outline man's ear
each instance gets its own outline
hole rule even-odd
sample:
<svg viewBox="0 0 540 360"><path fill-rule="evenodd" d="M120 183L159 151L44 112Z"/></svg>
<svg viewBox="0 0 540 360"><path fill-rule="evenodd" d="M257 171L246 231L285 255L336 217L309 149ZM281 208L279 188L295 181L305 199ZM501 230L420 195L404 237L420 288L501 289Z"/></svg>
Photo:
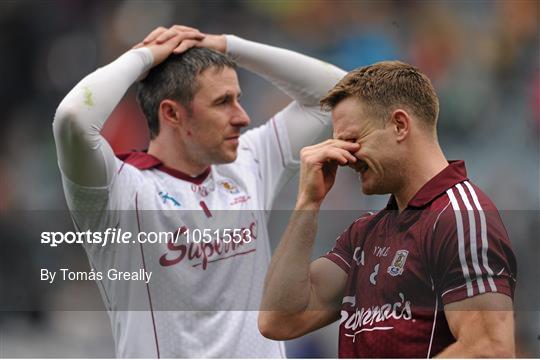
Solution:
<svg viewBox="0 0 540 360"><path fill-rule="evenodd" d="M409 115L405 110L401 109L396 109L391 116L391 125L397 141L400 142L406 139L409 134L411 130L411 119Z"/></svg>
<svg viewBox="0 0 540 360"><path fill-rule="evenodd" d="M160 128L164 125L168 127L177 128L183 127L186 125L187 113L185 107L178 102L170 99L165 99L160 102L159 106L159 110Z"/></svg>

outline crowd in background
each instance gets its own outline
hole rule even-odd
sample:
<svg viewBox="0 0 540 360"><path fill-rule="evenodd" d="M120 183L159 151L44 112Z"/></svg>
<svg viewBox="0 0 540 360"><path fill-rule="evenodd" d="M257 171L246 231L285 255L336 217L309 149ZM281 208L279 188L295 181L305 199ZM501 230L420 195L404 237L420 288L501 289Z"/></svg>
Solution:
<svg viewBox="0 0 540 360"><path fill-rule="evenodd" d="M466 159L470 177L493 199L506 222L518 259L517 332L520 355L540 356L540 300L539 271L535 263L540 251L538 242L540 201L540 3L534 0L484 1L317 1L313 0L193 1L103 1L59 0L55 1L0 1L0 43L3 53L0 57L0 107L2 111L2 130L0 134L0 304L23 302L36 311L13 313L0 310L0 356L114 356L106 314L98 312L43 312L41 304L52 300L41 298L39 279L34 273L42 265L45 254L35 238L21 230L40 226L34 216L17 216L23 213L66 209L57 163L51 125L57 105L66 93L85 75L108 63L145 37L152 29L160 25L185 24L209 33L231 33L245 38L302 52L349 70L381 60L398 59L415 65L430 77L440 97L439 139L448 159ZM103 132L117 152L146 148L147 140L146 126L131 89L111 117ZM291 100L255 75L239 70L243 94L242 102L252 120L252 126L260 125ZM324 207L328 211L349 210L353 215L363 210L381 208L387 203L385 196L367 197L361 194L357 178L353 172L340 171L336 184ZM288 345L289 356L336 356L337 331L334 327ZM292 209L297 185L293 180L277 199L275 209ZM92 296L99 300L97 287L90 285L74 291L58 291L67 301ZM287 219L285 212L273 218L272 237L277 241ZM336 232L328 238L318 240L315 256L331 249ZM82 268L87 265L82 249L74 249L74 256L80 256ZM12 296L13 289L19 289L20 297Z"/></svg>

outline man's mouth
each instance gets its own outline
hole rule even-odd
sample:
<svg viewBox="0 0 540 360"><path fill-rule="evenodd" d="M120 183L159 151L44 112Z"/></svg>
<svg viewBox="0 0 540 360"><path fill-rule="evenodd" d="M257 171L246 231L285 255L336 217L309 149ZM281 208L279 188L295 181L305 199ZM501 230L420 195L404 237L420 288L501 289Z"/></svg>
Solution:
<svg viewBox="0 0 540 360"><path fill-rule="evenodd" d="M358 160L357 162L351 165L350 165L355 171L360 173L362 174L366 172L369 168L368 164L365 162L361 160Z"/></svg>
<svg viewBox="0 0 540 360"><path fill-rule="evenodd" d="M360 168L359 170L362 174L366 172L369 168L368 164L366 162L362 161L360 161Z"/></svg>

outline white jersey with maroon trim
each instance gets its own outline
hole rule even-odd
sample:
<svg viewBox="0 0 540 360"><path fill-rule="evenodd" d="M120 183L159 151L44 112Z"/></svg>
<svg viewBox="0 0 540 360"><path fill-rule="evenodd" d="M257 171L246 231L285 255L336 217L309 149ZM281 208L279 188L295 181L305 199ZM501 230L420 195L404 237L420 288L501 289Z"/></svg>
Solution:
<svg viewBox="0 0 540 360"><path fill-rule="evenodd" d="M260 302L265 274L271 255L267 230L268 212L274 197L294 172L296 164L279 143L289 141L279 113L266 124L241 136L238 157L233 164L213 166L196 179L162 165L158 159L145 153L132 153L120 156L117 163L118 173L111 189L91 189L74 185L64 178L69 207L91 211L96 198L106 196L109 200L104 216L92 219L85 210L74 214L74 220L80 230L116 227L134 234L180 230L180 241L158 244L118 244L86 247L92 267L105 274L110 269L131 272L142 270L153 275L149 281L112 281L104 277L100 284L100 290L109 310L119 357L284 357L283 344L262 338L257 328L257 311ZM187 231L210 229L209 233L225 228L242 232L242 241L219 242L214 239L208 245L186 240Z"/></svg>
<svg viewBox="0 0 540 360"><path fill-rule="evenodd" d="M262 76L295 100L264 125L241 135L237 160L230 164L212 166L198 177L193 178L163 165L160 160L145 153L132 153L116 157L107 141L99 134L106 120L131 85L153 66L153 56L148 48L132 49L111 63L86 76L63 99L56 112L53 128L66 199L76 227L80 230L104 231L109 228L119 228L135 235L156 232L170 232L179 235L179 242L85 245L92 269L103 272L113 269L117 271L153 273L149 282L137 280L109 280L107 276L97 283L109 312L118 357L284 357L283 344L262 338L257 328L257 312L270 255L267 227L269 211L276 195L298 167L300 149L329 137L331 125L330 113L321 110L319 100L345 73L339 68L301 54L227 35L227 53L241 66ZM247 240L246 229L251 240L232 245L211 237L211 244L187 243L187 235L201 231L213 234L221 229L221 239L226 241L225 228Z"/></svg>

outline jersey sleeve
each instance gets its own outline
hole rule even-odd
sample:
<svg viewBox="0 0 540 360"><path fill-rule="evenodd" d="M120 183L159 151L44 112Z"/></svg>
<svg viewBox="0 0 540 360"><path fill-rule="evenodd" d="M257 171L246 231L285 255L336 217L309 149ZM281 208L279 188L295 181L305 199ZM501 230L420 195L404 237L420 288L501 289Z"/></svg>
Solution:
<svg viewBox="0 0 540 360"><path fill-rule="evenodd" d="M342 270L348 274L351 269L351 264L353 260L353 253L351 243L351 227L350 227L337 237L336 242L334 246L328 253L323 256L338 265Z"/></svg>
<svg viewBox="0 0 540 360"><path fill-rule="evenodd" d="M336 264L347 273L350 271L354 261L358 264L363 264L364 260L363 247L367 227L374 214L368 212L353 222L343 233L339 235L334 246L324 257L330 260Z"/></svg>
<svg viewBox="0 0 540 360"><path fill-rule="evenodd" d="M484 195L466 181L447 191L449 201L448 205L438 216L433 226L431 244L429 252L432 257L430 264L434 284L444 304L458 301L485 293L501 293L513 298L516 272L516 262L505 227L496 208L488 201L483 200Z"/></svg>

